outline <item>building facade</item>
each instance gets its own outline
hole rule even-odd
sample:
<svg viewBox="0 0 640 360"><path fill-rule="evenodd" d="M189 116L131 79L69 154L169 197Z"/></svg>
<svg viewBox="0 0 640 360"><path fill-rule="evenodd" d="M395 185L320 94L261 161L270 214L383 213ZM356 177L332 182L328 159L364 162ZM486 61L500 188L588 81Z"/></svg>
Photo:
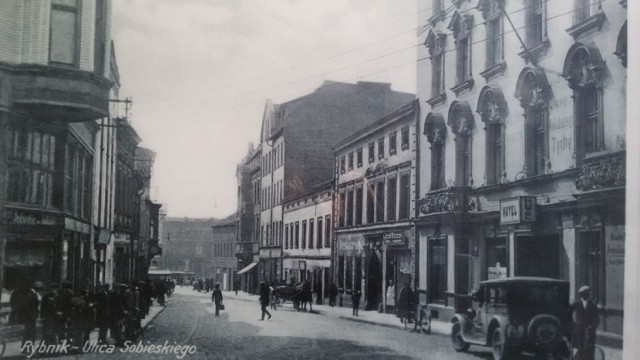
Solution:
<svg viewBox="0 0 640 360"><path fill-rule="evenodd" d="M4 259L2 266L2 288L12 288L38 280L47 283L70 279L76 287L81 283L95 280L96 270L93 244L96 234L93 224L93 194L95 147L98 128L96 121L109 115L110 65L110 1L105 0L82 3L74 1L53 0L44 2L6 1L0 12L0 127L0 176L3 180L1 202L3 223L0 229L0 258Z"/></svg>
<svg viewBox="0 0 640 360"><path fill-rule="evenodd" d="M251 293L257 293L258 289L258 272L257 265L259 261L258 245L260 221L260 179L261 153L260 148L250 144L249 150L246 156L243 160L237 167L236 173L238 185L237 237L235 255L238 260L240 269L237 273L237 280L241 290Z"/></svg>
<svg viewBox="0 0 640 360"><path fill-rule="evenodd" d="M261 169L261 189L260 240L258 273L260 279L271 282L284 280L282 271L283 243L283 200L294 198L331 179L333 175L333 156L331 148L335 142L350 133L391 112L414 98L412 94L398 92L391 90L390 84L366 82L354 84L327 81L311 94L280 104L266 103L263 119L261 137L262 162Z"/></svg>
<svg viewBox="0 0 640 360"><path fill-rule="evenodd" d="M419 180L417 191L418 289L421 303L428 304L434 316L446 319L454 312L466 308L470 300L468 294L483 280L500 277L541 276L569 280L572 301L579 286L589 285L602 310L599 337L621 345L624 288L623 281L625 232L626 20L626 2L590 0L560 1L420 1L419 7L432 9L419 14L419 41L424 44L418 52L418 93L420 99Z"/></svg>
<svg viewBox="0 0 640 360"><path fill-rule="evenodd" d="M283 271L285 281L289 284L294 284L305 281L309 281L317 303L321 305L328 294L331 273L332 203L333 196L332 181L328 181L307 193L283 202L284 239L283 244Z"/></svg>
<svg viewBox="0 0 640 360"><path fill-rule="evenodd" d="M211 258L213 254L213 240L211 227L216 224L218 220L213 218L205 219L165 217L161 222L163 241L161 264L163 268L173 271L193 272L195 276L202 278L206 276L208 270L211 266Z"/></svg>
<svg viewBox="0 0 640 360"><path fill-rule="evenodd" d="M417 149L416 143L418 104L413 100L392 113L357 131L337 144L335 148L335 182L334 221L335 227L334 278L344 301L349 302L350 296L356 288L361 291L364 309L375 310L386 308L392 310L399 290L408 284L412 286L415 276L415 238L412 223L415 196Z"/></svg>
<svg viewBox="0 0 640 360"><path fill-rule="evenodd" d="M237 240L237 233L236 214L234 214L222 220L212 226L212 249L210 266L207 270L206 277L214 279L214 283L220 284L221 290L228 291L234 290L236 285L238 266L239 262L235 255Z"/></svg>

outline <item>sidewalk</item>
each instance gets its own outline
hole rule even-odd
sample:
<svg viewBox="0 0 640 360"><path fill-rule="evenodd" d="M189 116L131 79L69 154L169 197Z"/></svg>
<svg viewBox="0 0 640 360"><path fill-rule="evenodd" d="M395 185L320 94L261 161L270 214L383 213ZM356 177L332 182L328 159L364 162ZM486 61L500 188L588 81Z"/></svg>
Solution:
<svg viewBox="0 0 640 360"><path fill-rule="evenodd" d="M318 314L346 320L369 324L382 327L393 328L404 330L404 326L394 314L384 314L373 311L366 311L360 310L357 317L352 315L352 309L347 307L331 307L327 305L319 305L313 304L313 312L310 314ZM441 336L449 337L451 330L451 323L444 321L432 320L431 325L431 334ZM622 349L601 346L601 348L604 352L604 358L607 360L622 360ZM237 297L234 292L223 292L223 297L247 301L258 302L258 296L240 292L239 291ZM288 310L293 310L293 305L289 302L278 306ZM407 324L406 332L412 331L414 324Z"/></svg>
<svg viewBox="0 0 640 360"><path fill-rule="evenodd" d="M7 342L5 352L2 358L5 359L25 359L27 355L21 354L21 348L20 350L21 341L19 340L17 341ZM161 313L165 308L165 307L158 305L153 305L149 310L149 314L141 322L142 331L146 330L146 329L153 319ZM91 331L90 337L90 341L98 341L98 329ZM41 338L41 326L37 331L36 341L39 341Z"/></svg>

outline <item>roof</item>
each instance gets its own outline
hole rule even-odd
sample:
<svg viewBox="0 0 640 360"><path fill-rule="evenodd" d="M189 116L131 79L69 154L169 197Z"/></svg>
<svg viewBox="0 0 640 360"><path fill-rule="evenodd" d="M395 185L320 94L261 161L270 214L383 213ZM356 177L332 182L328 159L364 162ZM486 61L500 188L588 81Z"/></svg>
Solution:
<svg viewBox="0 0 640 360"><path fill-rule="evenodd" d="M210 227L214 228L228 226L236 225L237 219L237 213L234 213L218 221L213 225Z"/></svg>
<svg viewBox="0 0 640 360"><path fill-rule="evenodd" d="M568 284L569 282L565 280L554 279L550 278L538 277L526 277L513 277L501 279L495 279L483 281L481 283L482 285L487 284L510 283L522 282L543 283L547 283Z"/></svg>

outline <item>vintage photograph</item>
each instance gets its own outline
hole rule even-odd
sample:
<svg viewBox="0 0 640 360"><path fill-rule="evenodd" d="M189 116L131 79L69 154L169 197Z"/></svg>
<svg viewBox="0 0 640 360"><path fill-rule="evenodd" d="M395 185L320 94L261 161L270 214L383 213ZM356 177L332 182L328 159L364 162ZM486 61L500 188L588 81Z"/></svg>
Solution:
<svg viewBox="0 0 640 360"><path fill-rule="evenodd" d="M639 358L634 340L640 306L638 252L638 127L627 101L627 82L634 84L627 59L627 21L633 5L621 0L0 0L0 359L319 359L618 360Z"/></svg>

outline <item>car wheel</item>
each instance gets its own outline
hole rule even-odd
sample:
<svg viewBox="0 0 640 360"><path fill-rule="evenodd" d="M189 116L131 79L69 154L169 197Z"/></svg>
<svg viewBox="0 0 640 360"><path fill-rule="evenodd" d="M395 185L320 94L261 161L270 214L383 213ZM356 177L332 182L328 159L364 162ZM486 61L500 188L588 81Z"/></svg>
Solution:
<svg viewBox="0 0 640 360"><path fill-rule="evenodd" d="M507 340L503 330L499 326L493 331L491 339L492 340L491 344L493 353L494 360L506 360L511 358L512 351L507 344Z"/></svg>
<svg viewBox="0 0 640 360"><path fill-rule="evenodd" d="M453 347L456 351L460 352L465 351L470 347L469 343L465 342L462 336L462 328L461 323L457 321L452 325L451 339Z"/></svg>

